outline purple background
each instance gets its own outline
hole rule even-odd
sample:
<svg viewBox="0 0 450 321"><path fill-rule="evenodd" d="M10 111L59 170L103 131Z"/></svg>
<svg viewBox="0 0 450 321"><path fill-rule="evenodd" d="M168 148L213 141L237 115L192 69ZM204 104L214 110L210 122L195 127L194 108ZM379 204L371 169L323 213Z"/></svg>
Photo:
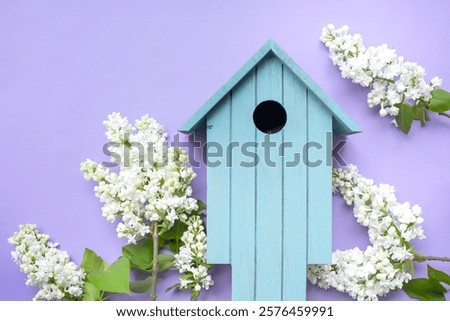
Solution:
<svg viewBox="0 0 450 321"><path fill-rule="evenodd" d="M133 120L148 113L162 123L171 136L268 38L272 38L363 128L363 133L349 137L344 152L346 161L358 165L362 174L378 182L390 183L397 188L399 200L420 204L424 211L426 240L416 242L418 251L431 255L450 255L448 195L450 184L450 120L435 115L425 129L415 123L409 136L404 135L366 105L367 90L341 78L338 69L331 64L327 50L319 40L322 27L332 21L335 25L350 24L351 31L361 33L367 45L389 44L408 60L418 62L426 68L429 78L438 74L444 81L443 87L450 88L450 67L448 57L450 39L447 1L255 1L28 1L1 0L0 5L0 166L0 300L30 300L37 290L24 286L25 276L10 259L11 246L5 241L21 224L35 223L79 263L85 246L94 249L106 260L112 261L120 255L120 248L126 241L116 238L115 227L104 220L100 213L101 205L92 192L93 184L84 180L79 170L79 163L88 157L98 161L104 160L101 149L105 142L103 121L110 112L119 111ZM344 205L339 196L333 199L334 221L333 248L338 249L368 246L366 230L355 222L350 208ZM213 274L216 284L209 292L200 296L201 300L230 300L230 267L216 266ZM309 286L308 300L350 300L349 296L333 290L325 291ZM159 286L161 300L186 300L185 293L162 293L165 288L175 282L177 273L172 273ZM200 167L194 184L195 196L205 200L205 169ZM388 300L407 300L402 291L388 295ZM416 264L417 275L425 275L425 264ZM450 272L450 265L434 264ZM146 296L135 296L130 299L146 299Z"/></svg>

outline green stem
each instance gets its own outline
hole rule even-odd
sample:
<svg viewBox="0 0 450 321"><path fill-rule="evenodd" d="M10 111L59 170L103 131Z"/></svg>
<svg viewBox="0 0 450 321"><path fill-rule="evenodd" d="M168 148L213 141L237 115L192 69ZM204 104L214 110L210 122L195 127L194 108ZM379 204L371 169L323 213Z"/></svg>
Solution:
<svg viewBox="0 0 450 321"><path fill-rule="evenodd" d="M395 82L394 80L381 77L376 77L378 76L374 77L372 77L374 78L372 79L385 81L391 83L395 83Z"/></svg>
<svg viewBox="0 0 450 321"><path fill-rule="evenodd" d="M157 222L153 222L151 226L152 235L153 243L153 262L152 273L151 282L150 297L151 301L155 301L157 296L156 293L156 288L158 273L158 224Z"/></svg>
<svg viewBox="0 0 450 321"><path fill-rule="evenodd" d="M450 115L446 113L442 112L441 113L437 113L440 115L445 117L450 118Z"/></svg>
<svg viewBox="0 0 450 321"><path fill-rule="evenodd" d="M413 260L418 262L431 261L437 261L446 262L450 262L450 257L446 257L430 256L424 255L417 253L414 256Z"/></svg>

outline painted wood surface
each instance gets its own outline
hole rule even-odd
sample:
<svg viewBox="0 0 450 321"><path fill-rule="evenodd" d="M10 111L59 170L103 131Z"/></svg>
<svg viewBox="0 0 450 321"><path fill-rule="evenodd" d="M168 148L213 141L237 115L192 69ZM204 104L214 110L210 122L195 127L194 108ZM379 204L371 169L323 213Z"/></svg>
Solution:
<svg viewBox="0 0 450 321"><path fill-rule="evenodd" d="M232 154L231 195L231 254L232 276L232 300L254 300L255 279L256 275L255 260L255 232L256 210L255 206L256 172L256 167L252 164L246 164L250 160L242 154L238 148L233 148ZM232 141L241 145L246 142L255 142L255 128L252 124L251 120L255 106L255 84L256 76L254 70L232 91L231 127L232 131Z"/></svg>
<svg viewBox="0 0 450 321"><path fill-rule="evenodd" d="M282 224L283 216L283 164L278 152L278 148L283 141L283 131L271 134L267 134L256 129L256 140L258 144L258 154L261 160L256 168L256 220L255 224L256 238L256 277L255 300L281 300L282 272L282 255L283 241L282 236L283 228ZM282 63L273 56L269 55L257 65L256 91L257 95L256 105L264 101L273 100L282 103ZM250 124L254 127L253 120ZM273 148L267 145L272 144Z"/></svg>
<svg viewBox="0 0 450 321"><path fill-rule="evenodd" d="M283 64L287 68L296 75L296 77L304 83L309 90L313 91L316 95L324 104L329 111L333 116L334 131L337 135L357 133L361 131L356 123L351 120L348 115L344 113L330 97L324 93L322 89L285 53L283 49L276 44L274 40L268 40L219 90L195 113L183 124L179 131L183 133L190 133L196 131L201 125L205 123L207 114L217 105L219 101L233 89L246 75L252 71L261 60L269 54L275 55Z"/></svg>
<svg viewBox="0 0 450 321"><path fill-rule="evenodd" d="M232 264L232 300L305 300L307 264L331 263L331 155L332 143L327 141L335 133L350 133L360 130L274 42L270 41L183 126L181 131L190 132L206 121L207 127L208 158L207 162L208 206L207 223L208 245L207 258L210 263ZM285 109L287 114L287 124L278 133L266 134L257 129L253 121L253 113L257 105L266 100L278 101ZM222 156L218 156L218 148L223 150ZM255 151L258 159L250 157ZM270 143L271 147L262 145Z"/></svg>
<svg viewBox="0 0 450 321"><path fill-rule="evenodd" d="M208 175L207 176L207 201L208 211L214 214L214 218L207 220L207 225L208 241L207 261L216 264L230 264L230 206L231 184L230 179L231 167L226 164L228 160L223 149L231 139L231 94L227 94L219 103L207 116L208 133L207 152L211 156L207 158Z"/></svg>
<svg viewBox="0 0 450 321"><path fill-rule="evenodd" d="M332 122L331 116L323 105L312 92L308 91L307 97L308 113L308 144L310 144L308 150L307 159L311 163L307 164L308 174L308 250L308 264L329 264L331 259L332 249L332 203L332 168L331 159L331 149L327 154L327 144L326 140L327 134L331 134Z"/></svg>
<svg viewBox="0 0 450 321"><path fill-rule="evenodd" d="M283 215L283 271L282 300L306 300L307 238L307 198L308 194L307 177L307 168L303 164L302 155L297 152L302 151L304 143L307 139L307 106L306 102L307 94L306 86L300 82L294 74L287 69L284 69L283 78L283 100L287 115L287 122L283 130L285 144L292 143L292 148L284 148Z"/></svg>
<svg viewBox="0 0 450 321"><path fill-rule="evenodd" d="M208 262L213 263L232 263L233 300L304 300L306 288L307 242L307 168L303 165L302 149L308 135L307 116L307 88L290 70L286 69L276 57L269 55L228 94L208 116L208 129L207 134L208 144L218 143L223 145L224 151L228 148L227 154L231 156L231 168L226 166L226 157L220 158L221 166L215 167L218 158L210 157L208 165ZM262 101L273 100L280 102L286 110L288 116L286 125L280 132L268 135L255 128L252 118L255 107ZM255 150L260 158L257 165L249 163L250 158L242 154L240 147L253 142L259 144ZM263 147L268 143L274 147ZM249 150L253 150L249 144Z"/></svg>

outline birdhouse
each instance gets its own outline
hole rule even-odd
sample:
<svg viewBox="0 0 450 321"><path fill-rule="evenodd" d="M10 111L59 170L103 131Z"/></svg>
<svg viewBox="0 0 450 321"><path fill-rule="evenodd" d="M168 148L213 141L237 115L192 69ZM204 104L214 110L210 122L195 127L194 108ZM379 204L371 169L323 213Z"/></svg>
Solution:
<svg viewBox="0 0 450 321"><path fill-rule="evenodd" d="M207 261L214 264L232 264L232 300L305 300L307 264L330 264L332 251L332 136L359 132L358 127L274 41L270 40L180 128L182 133L192 133L206 124L207 194Z"/></svg>

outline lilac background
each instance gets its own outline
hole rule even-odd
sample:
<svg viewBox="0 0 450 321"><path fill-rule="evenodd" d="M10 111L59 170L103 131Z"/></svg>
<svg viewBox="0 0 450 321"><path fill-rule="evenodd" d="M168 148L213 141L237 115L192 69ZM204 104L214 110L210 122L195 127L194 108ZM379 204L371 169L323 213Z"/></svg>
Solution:
<svg viewBox="0 0 450 321"><path fill-rule="evenodd" d="M104 159L101 149L105 141L102 123L108 113L119 111L133 120L146 112L160 121L171 135L193 113L269 38L273 38L363 129L363 133L349 137L344 152L347 161L358 165L363 175L396 186L399 200L420 204L424 211L426 240L416 242L418 251L432 255L450 255L448 195L450 184L449 119L434 117L425 129L414 124L410 136L404 135L366 106L366 90L343 79L328 58L328 52L319 40L322 27L331 21L336 25L349 24L353 32L361 33L367 46L386 42L409 60L418 62L428 70L429 78L437 74L444 79L444 87L450 88L450 67L448 57L450 39L447 1L235 1L23 1L1 0L0 5L0 165L0 300L30 300L36 291L24 285L25 276L10 259L11 247L5 241L23 223L35 223L70 253L75 262L80 263L84 247L92 248L107 260L112 261L120 255L120 248L126 241L117 239L114 227L100 216L100 204L93 194L93 184L83 180L78 164L88 157L100 161ZM333 199L334 221L333 248L338 249L368 246L366 231L355 222L351 211L338 196ZM217 266L214 270L215 287L199 298L203 300L229 300L231 283L229 266ZM310 286L308 292L308 300L350 300L347 295ZM194 186L196 196L205 200L205 169L200 167ZM188 297L182 293L161 293L159 300L184 300ZM177 280L175 272L158 287L161 291ZM407 300L408 296L401 292L389 294L388 300ZM416 264L417 275L425 275L424 264ZM434 264L449 271L450 266ZM147 299L137 296L130 299Z"/></svg>

